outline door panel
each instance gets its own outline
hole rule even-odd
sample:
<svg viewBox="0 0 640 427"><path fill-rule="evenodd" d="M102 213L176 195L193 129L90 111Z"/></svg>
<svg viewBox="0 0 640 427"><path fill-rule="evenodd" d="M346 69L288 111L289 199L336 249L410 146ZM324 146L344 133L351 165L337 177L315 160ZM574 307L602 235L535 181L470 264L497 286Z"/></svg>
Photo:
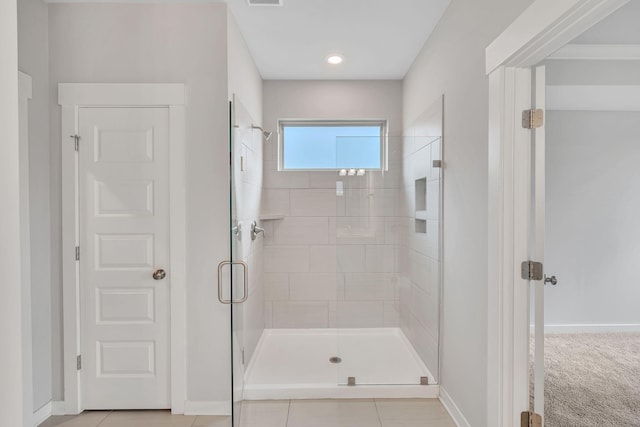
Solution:
<svg viewBox="0 0 640 427"><path fill-rule="evenodd" d="M153 273L159 269L169 269L168 183L168 108L81 108L79 112L80 147L79 151L80 275L83 399L85 409L149 409L170 407L169 362L169 275L154 280Z"/></svg>

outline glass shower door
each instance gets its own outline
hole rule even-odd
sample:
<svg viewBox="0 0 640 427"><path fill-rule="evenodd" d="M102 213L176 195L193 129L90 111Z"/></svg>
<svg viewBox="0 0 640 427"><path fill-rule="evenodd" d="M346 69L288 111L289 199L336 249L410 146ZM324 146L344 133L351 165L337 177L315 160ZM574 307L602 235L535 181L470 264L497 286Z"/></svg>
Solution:
<svg viewBox="0 0 640 427"><path fill-rule="evenodd" d="M229 146L230 150L229 189L230 193L229 252L228 274L229 298L227 302L230 306L231 340L231 367L232 376L231 380L232 394L232 427L238 427L240 422L244 389L244 342L245 338L244 323L244 308L243 303L248 299L248 287L249 273L243 252L243 239L249 230L243 230L241 218L241 200L242 182L241 175L242 169L241 165L242 159L238 135L239 129L235 125L235 101L229 103Z"/></svg>
<svg viewBox="0 0 640 427"><path fill-rule="evenodd" d="M357 169L341 177L335 235L338 273L342 286L337 303L337 333L338 353L342 360L337 367L337 381L339 385L424 385L437 383L439 356L441 237L441 137L414 137L388 137L381 169ZM350 146L367 142L363 139L351 138Z"/></svg>

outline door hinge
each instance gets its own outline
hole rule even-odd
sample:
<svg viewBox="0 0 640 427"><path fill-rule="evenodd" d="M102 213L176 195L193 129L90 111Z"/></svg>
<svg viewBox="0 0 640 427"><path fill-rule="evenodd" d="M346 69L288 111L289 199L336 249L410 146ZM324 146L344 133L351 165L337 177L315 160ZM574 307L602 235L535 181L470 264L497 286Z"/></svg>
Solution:
<svg viewBox="0 0 640 427"><path fill-rule="evenodd" d="M544 278L543 264L539 262L529 261L524 261L521 265L521 275L522 279L529 280L543 280Z"/></svg>
<svg viewBox="0 0 640 427"><path fill-rule="evenodd" d="M524 110L522 113L522 127L526 129L533 129L538 128L543 126L544 122L544 111L541 109L531 109L529 110Z"/></svg>
<svg viewBox="0 0 640 427"><path fill-rule="evenodd" d="M527 412L521 412L521 427L542 427L542 416L533 412Z"/></svg>
<svg viewBox="0 0 640 427"><path fill-rule="evenodd" d="M77 355L77 370L81 370L82 368L82 360L81 355Z"/></svg>
<svg viewBox="0 0 640 427"><path fill-rule="evenodd" d="M75 260L78 261L80 260L80 248L81 247L77 246L75 248Z"/></svg>
<svg viewBox="0 0 640 427"><path fill-rule="evenodd" d="M241 351L241 361L242 365L245 365L245 351L244 347Z"/></svg>
<svg viewBox="0 0 640 427"><path fill-rule="evenodd" d="M70 137L74 139L74 147L75 151L79 151L79 146L80 136L78 135L71 135Z"/></svg>

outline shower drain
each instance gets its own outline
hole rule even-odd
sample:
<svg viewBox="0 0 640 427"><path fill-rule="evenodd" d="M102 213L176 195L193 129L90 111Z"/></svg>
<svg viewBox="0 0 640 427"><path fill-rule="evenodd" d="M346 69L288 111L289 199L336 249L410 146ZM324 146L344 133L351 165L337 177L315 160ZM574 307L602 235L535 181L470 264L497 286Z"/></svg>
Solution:
<svg viewBox="0 0 640 427"><path fill-rule="evenodd" d="M337 357L332 357L328 360L332 363L337 364L342 362L342 360L341 358L336 356Z"/></svg>

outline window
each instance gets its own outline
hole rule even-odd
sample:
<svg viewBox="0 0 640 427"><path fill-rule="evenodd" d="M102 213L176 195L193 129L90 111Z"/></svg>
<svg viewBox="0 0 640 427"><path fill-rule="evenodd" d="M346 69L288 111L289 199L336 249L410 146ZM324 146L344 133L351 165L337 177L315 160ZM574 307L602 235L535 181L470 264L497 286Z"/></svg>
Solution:
<svg viewBox="0 0 640 427"><path fill-rule="evenodd" d="M279 170L329 170L356 169L379 170L383 168L385 147L386 129L386 121L280 121L279 158Z"/></svg>

